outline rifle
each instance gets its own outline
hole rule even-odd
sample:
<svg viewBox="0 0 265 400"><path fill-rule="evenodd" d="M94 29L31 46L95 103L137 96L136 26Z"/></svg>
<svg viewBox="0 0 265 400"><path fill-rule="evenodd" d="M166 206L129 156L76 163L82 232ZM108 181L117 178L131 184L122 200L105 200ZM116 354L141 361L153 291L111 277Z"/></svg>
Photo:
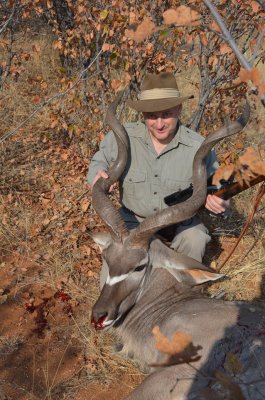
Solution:
<svg viewBox="0 0 265 400"><path fill-rule="evenodd" d="M226 200L251 187L261 182L265 181L265 175L260 175L246 183L241 183L232 180L235 178L230 179L226 182L225 180L221 181L221 185L217 187L211 183L213 177L208 178L207 185L207 194L213 194ZM177 191L165 197L164 200L167 205L170 206L180 203L190 198L193 192L193 188L192 184L186 189Z"/></svg>

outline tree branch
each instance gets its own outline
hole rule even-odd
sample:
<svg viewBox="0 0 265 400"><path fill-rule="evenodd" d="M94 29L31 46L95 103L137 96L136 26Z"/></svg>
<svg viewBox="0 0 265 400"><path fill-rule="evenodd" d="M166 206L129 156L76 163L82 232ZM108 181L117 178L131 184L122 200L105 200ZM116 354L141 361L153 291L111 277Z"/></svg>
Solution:
<svg viewBox="0 0 265 400"><path fill-rule="evenodd" d="M210 0L203 0L205 5L207 6L211 13L214 19L220 28L224 36L225 41L227 42L233 51L243 68L249 71L253 70L252 69L252 65L248 62L243 54L238 47L232 36L228 30L226 26L216 8L211 2ZM261 97L261 101L264 107L265 107L265 93L262 93ZM257 88L253 88L253 92L257 91Z"/></svg>
<svg viewBox="0 0 265 400"><path fill-rule="evenodd" d="M208 0L203 0L205 4L209 9L214 19L220 28L223 34L224 39L229 45L235 54L238 59L240 63L245 69L250 70L252 69L251 65L248 62L243 54L238 47L222 19L215 6Z"/></svg>

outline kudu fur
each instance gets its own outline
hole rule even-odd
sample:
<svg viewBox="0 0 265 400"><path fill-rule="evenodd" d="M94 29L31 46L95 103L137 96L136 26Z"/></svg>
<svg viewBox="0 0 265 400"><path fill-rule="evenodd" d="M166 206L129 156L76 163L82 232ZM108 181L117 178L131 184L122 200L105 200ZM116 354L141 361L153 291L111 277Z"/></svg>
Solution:
<svg viewBox="0 0 265 400"><path fill-rule="evenodd" d="M122 175L127 162L127 155L129 146L126 131L116 118L114 113L121 98L117 98L107 112L106 121L114 132L118 146L118 156L116 161L108 172L109 178L98 180L93 189L92 198L94 207L110 230L110 234L98 234L93 237L101 248L104 268L108 270L107 279L92 310L92 323L96 329L104 329L110 326L114 327L123 344L123 352L147 365L163 362L164 356L156 349L152 332L153 326L158 326L163 334L169 337L177 331L182 331L191 335L195 346L201 346L198 359L190 364L170 365L155 370L129 395L128 400L173 400L216 398L217 399L236 399L230 393L242 390L243 396L237 399L261 400L265 398L265 310L262 306L238 302L227 302L203 296L195 285L204 282L217 279L221 276L191 258L176 253L154 236L158 230L192 217L204 203L206 196L206 175L205 158L212 147L221 139L239 132L245 125L249 117L249 107L246 106L243 115L235 122L209 135L202 144L195 157L193 171L193 196L185 202L165 209L144 220L137 228L129 233L119 214L107 196L109 187ZM238 361L240 373L233 380L241 386L226 385L226 390L220 391L217 381L213 377L216 370L223 371L225 358L232 352ZM216 391L213 397L203 397L207 386Z"/></svg>

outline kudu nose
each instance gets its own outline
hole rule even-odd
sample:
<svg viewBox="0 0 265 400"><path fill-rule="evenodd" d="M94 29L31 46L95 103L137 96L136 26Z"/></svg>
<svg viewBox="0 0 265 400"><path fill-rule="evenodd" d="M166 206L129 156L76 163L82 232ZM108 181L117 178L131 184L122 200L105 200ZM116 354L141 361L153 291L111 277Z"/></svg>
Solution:
<svg viewBox="0 0 265 400"><path fill-rule="evenodd" d="M101 312L93 311L92 314L91 320L91 324L93 325L96 330L100 330L104 328L104 321L106 320L108 313L106 312Z"/></svg>

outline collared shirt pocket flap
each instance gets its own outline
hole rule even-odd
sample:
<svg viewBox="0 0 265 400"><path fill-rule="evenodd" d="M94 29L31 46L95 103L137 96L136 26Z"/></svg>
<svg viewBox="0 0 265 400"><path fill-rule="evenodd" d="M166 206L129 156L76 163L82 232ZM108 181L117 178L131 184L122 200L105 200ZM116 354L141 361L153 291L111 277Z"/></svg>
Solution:
<svg viewBox="0 0 265 400"><path fill-rule="evenodd" d="M143 196L142 190L146 190L145 186L146 182L146 173L142 171L130 170L126 176L125 176L123 184L125 190L126 187L126 193L130 195L139 196L137 195Z"/></svg>
<svg viewBox="0 0 265 400"><path fill-rule="evenodd" d="M146 180L146 173L141 171L137 171L131 170L124 179L128 182L136 183L143 182Z"/></svg>

